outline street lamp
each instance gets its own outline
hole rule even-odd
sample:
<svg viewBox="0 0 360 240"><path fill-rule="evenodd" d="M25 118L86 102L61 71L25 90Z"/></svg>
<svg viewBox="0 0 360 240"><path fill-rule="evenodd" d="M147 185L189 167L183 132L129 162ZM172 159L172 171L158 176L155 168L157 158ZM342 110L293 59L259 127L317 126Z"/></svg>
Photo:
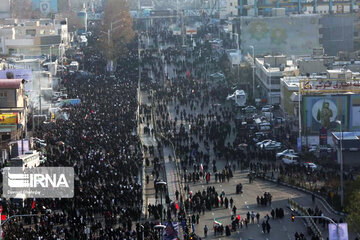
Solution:
<svg viewBox="0 0 360 240"><path fill-rule="evenodd" d="M160 232L166 228L166 226L161 224L162 223L159 224L154 226L154 229L159 231L160 237L160 239L163 239L163 234Z"/></svg>
<svg viewBox="0 0 360 240"><path fill-rule="evenodd" d="M302 125L301 112L301 80L299 80L298 93L298 110L299 126L299 133L298 140L299 138L298 142L299 141L298 145L299 147L299 143L301 147L302 143L302 135L301 137L302 128L301 123ZM301 148L298 150L301 151Z"/></svg>
<svg viewBox="0 0 360 240"><path fill-rule="evenodd" d="M344 201L344 193L343 176L343 137L342 122L339 120L337 120L336 123L338 123L340 127L341 136L340 141L340 185L341 203L341 207L343 207Z"/></svg>
<svg viewBox="0 0 360 240"><path fill-rule="evenodd" d="M252 45L250 45L250 47L252 50L253 63L252 68L252 72L253 88L253 97L255 101L255 65L254 50L254 46Z"/></svg>
<svg viewBox="0 0 360 240"><path fill-rule="evenodd" d="M162 223L163 218L162 220L163 216L163 207L162 198L163 186L166 186L167 184L167 183L163 181L160 181L156 182L156 187L157 185L160 189L160 193L161 207L160 219Z"/></svg>
<svg viewBox="0 0 360 240"><path fill-rule="evenodd" d="M50 45L50 62L52 62L52 49L54 46L55 45Z"/></svg>

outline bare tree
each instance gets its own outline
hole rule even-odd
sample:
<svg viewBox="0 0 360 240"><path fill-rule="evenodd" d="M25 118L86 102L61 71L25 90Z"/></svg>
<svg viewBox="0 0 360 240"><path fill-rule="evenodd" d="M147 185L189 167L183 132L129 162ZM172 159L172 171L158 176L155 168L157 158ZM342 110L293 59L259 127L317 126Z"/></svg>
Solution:
<svg viewBox="0 0 360 240"><path fill-rule="evenodd" d="M132 28L133 24L132 20L126 0L108 0L107 3L103 20L103 23L100 29L102 33L101 41L104 52L108 59L116 60L117 57L126 54L127 50L127 44L133 39L135 34ZM110 30L110 41L108 44L108 30ZM112 24L112 30L110 29Z"/></svg>

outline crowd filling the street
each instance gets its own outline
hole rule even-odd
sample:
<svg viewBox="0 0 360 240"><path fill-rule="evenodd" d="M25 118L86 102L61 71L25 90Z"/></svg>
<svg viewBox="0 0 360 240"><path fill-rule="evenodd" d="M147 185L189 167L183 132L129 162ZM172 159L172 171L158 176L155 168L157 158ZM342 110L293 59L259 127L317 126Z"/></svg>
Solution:
<svg viewBox="0 0 360 240"><path fill-rule="evenodd" d="M218 33L217 27L199 29L195 34L176 35L170 19L154 18L149 25L138 27L134 35L124 48L123 54L109 61L112 53L101 51L100 32L93 23L93 33L87 36L87 45L82 45L78 42L73 48L83 53L83 58L79 60L80 68L75 71L64 71L59 78L59 86L68 99L75 99L80 102L63 104L59 109L61 118L50 117L50 121L29 122L27 128L33 128L32 136L37 142L34 148L42 154L41 167L72 167L74 171L74 198L45 198L1 199L1 214L8 216L25 215L6 219L1 226L0 239L13 240L123 240L224 239L309 240L332 239L328 229L331 223L337 227L348 220L343 208L335 208L340 204L341 194L336 183L340 177L349 182L357 179L357 168L348 169L343 173L333 167L313 163L313 159L321 159L326 163L332 162L335 153L334 149L317 157L307 148L298 144L297 130L301 128L294 119L289 119L278 106L255 101L255 96L248 97L247 103L240 107L230 96L243 85L235 81L228 81L218 73L222 71L224 51L220 51L212 40ZM347 239L360 240L352 228ZM10 162L5 161L1 167L9 166ZM70 49L65 54L71 58ZM232 43L224 40L223 45Z"/></svg>

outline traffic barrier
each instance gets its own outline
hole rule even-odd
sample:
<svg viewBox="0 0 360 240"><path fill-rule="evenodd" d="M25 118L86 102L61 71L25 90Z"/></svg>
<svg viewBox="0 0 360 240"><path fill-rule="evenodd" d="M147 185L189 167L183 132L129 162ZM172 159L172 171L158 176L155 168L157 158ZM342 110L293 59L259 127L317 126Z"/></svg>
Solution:
<svg viewBox="0 0 360 240"><path fill-rule="evenodd" d="M304 207L297 203L293 200L292 199L288 199L289 208L297 213L302 216L310 216L308 212ZM312 218L304 218L304 219L307 223L307 224L311 229L314 234L321 239L323 239L322 234L318 227Z"/></svg>

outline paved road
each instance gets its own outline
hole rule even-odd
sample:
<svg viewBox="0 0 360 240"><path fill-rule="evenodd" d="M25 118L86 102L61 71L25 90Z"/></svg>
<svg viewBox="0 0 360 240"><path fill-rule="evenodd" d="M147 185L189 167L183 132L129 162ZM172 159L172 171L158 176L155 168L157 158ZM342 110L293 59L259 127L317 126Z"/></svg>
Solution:
<svg viewBox="0 0 360 240"><path fill-rule="evenodd" d="M237 170L230 182L220 183L215 183L213 176L211 181L208 185L202 182L189 185L193 192L205 190L207 186L214 186L218 192L224 191L228 198L233 198L234 204L237 208L237 212L243 219L248 211L260 212L260 216L261 222L266 214L270 214L271 208L281 208L285 209L285 217L282 219L269 220L272 228L270 234L266 234L262 232L261 225L257 224L249 224L248 229L244 228L228 237L222 236L215 236L212 229L214 218L226 225L231 222L231 209L219 208L212 211L206 211L205 215L201 215L200 222L195 228L195 232L202 237L204 236L203 229L206 224L209 228L208 239L229 239L233 238L240 239L294 239L294 234L296 231L306 233L305 223L301 220L296 220L294 223L290 221L291 214L287 208L287 202L289 198L294 200L305 207L315 208L316 205L327 215L331 217L338 217L331 214L324 208L320 202L313 203L310 195L266 181L256 180L251 184L248 183L247 173ZM169 147L164 147L163 150L165 158L166 177L168 182L168 189L171 199L175 200L174 192L179 187L179 180L176 176L176 167L173 161L169 161L167 156L170 155L173 160L173 149ZM258 206L256 202L256 197L263 195L264 192L270 192L273 197L272 206ZM207 113L210 108L214 111L219 111L218 107L213 103L201 110L198 108L192 112L189 107L184 106L179 110L185 109L187 113L191 112L195 115L201 113ZM170 119L174 120L176 116L175 105L173 102L168 105L168 111L170 115ZM165 74L172 78L174 75L174 68L171 64L166 66L165 70ZM243 183L243 194L235 195L235 186L239 183ZM217 168L220 170L224 168L226 161L221 161L217 160ZM227 142L232 142L235 137L233 133L227 138ZM322 231L325 238L327 237L327 230L320 226L319 227ZM200 149L204 149L204 145L200 142ZM178 126L182 123L179 119L176 126ZM210 156L214 154L211 149Z"/></svg>

